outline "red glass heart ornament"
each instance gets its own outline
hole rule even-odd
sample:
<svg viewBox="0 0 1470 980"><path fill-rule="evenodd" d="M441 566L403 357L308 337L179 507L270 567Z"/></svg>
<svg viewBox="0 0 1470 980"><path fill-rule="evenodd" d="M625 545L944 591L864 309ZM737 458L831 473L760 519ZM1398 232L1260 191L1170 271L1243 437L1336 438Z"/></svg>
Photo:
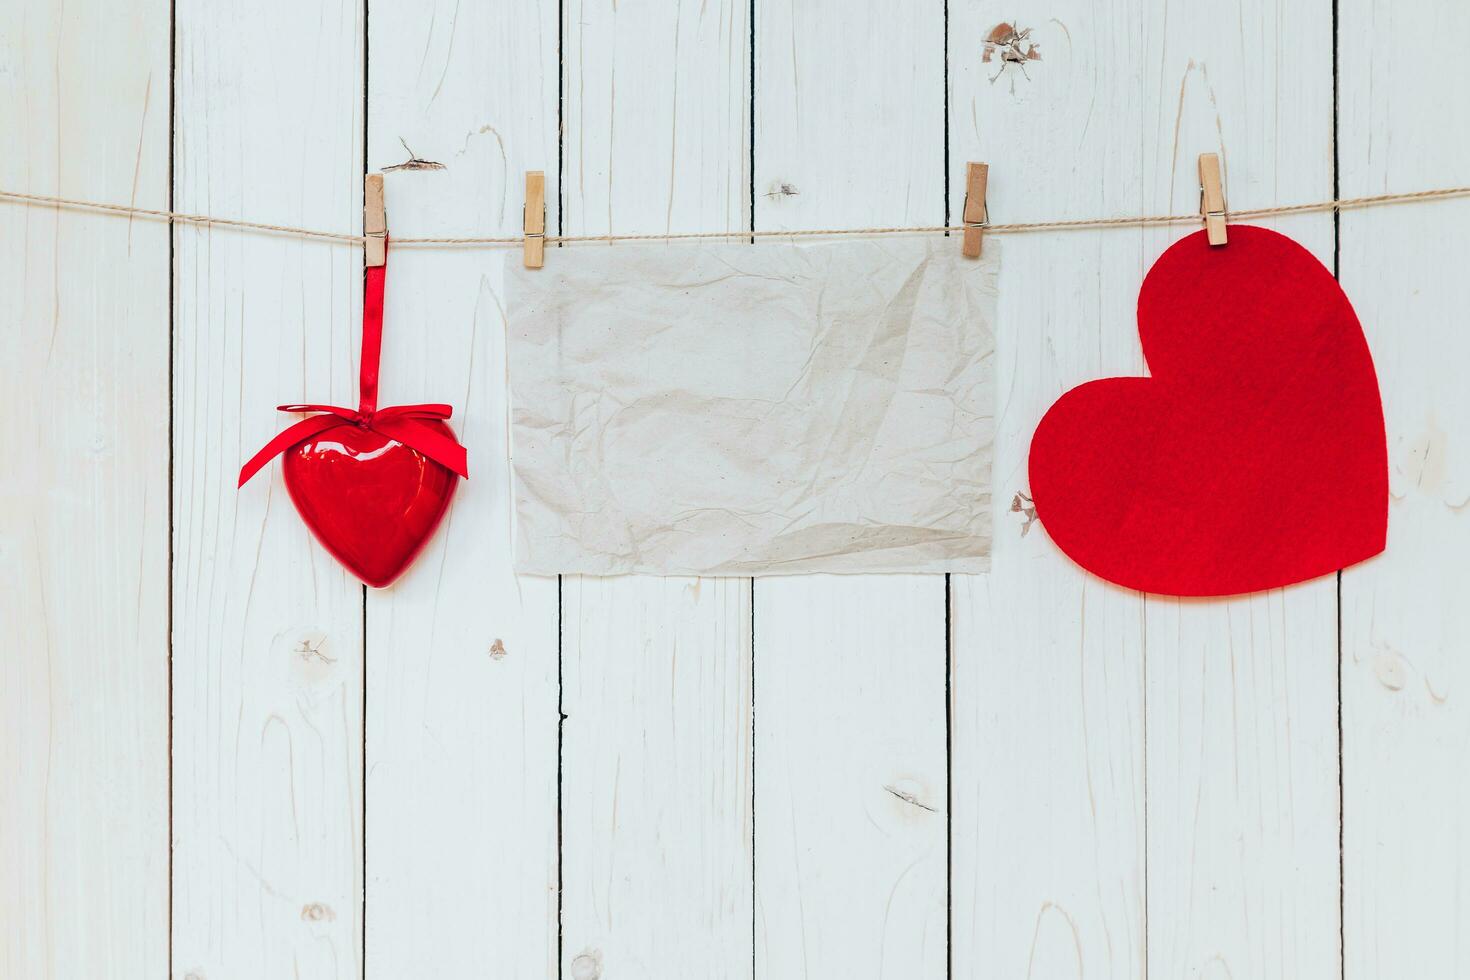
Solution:
<svg viewBox="0 0 1470 980"><path fill-rule="evenodd" d="M360 425L343 422L293 446L283 457L284 483L304 523L328 552L365 583L378 589L389 585L414 561L444 517L458 482L457 474L403 443ZM453 434L443 421L432 420L421 423L453 440Z"/></svg>
<svg viewBox="0 0 1470 980"><path fill-rule="evenodd" d="M443 519L459 478L467 478L466 452L444 420L452 416L451 406L438 403L377 407L387 247L384 242L382 263L366 268L358 409L312 404L282 405L280 411L309 414L276 436L240 469L239 487L278 456L284 454L283 471L289 495L312 534L345 567L371 587L386 587L410 565Z"/></svg>
<svg viewBox="0 0 1470 980"><path fill-rule="evenodd" d="M1031 442L1029 483L1038 518L1056 544L1082 567L1111 582L1148 592L1188 596L1217 596L1254 592L1315 578L1378 554L1385 546L1388 498L1386 442L1380 395L1371 355L1355 313L1331 273L1293 240L1264 228L1230 225L1228 244L1212 248L1201 231L1166 249L1144 279L1138 302L1139 335L1151 376L1090 381L1065 393L1044 415Z"/></svg>

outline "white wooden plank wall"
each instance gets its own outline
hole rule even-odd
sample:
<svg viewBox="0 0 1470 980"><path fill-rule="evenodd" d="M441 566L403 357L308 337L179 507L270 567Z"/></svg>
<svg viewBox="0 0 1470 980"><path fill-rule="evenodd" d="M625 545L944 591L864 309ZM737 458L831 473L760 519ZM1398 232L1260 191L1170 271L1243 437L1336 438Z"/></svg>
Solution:
<svg viewBox="0 0 1470 980"><path fill-rule="evenodd" d="M1470 850L1464 841L1470 822L1470 705L1466 701L1470 648L1470 471L1464 449L1470 437L1470 399L1461 368L1470 361L1470 334L1464 329L1470 286L1465 273L1470 202L1455 201L1438 208L1415 205L1387 212L1343 214L1340 224L1341 274L1375 355L1387 426L1391 500L1387 552L1371 563L1343 572L1341 586L1345 974L1354 978L1395 975L1447 980L1470 972ZM1462 54L1470 40L1470 7L1426 1L1346 0L1338 12L1345 29L1339 46L1339 154L1343 195L1377 193L1464 179L1470 121L1453 106L1466 87ZM1415 72L1402 73L1379 61L1372 39L1402 24L1423 35Z"/></svg>
<svg viewBox="0 0 1470 980"><path fill-rule="evenodd" d="M563 977L748 977L750 969L752 820L751 815L750 582L746 579L566 578L562 581L563 829L562 837ZM564 5L563 232L569 234L749 229L749 10L744 0L677 0L671 3L570 0ZM571 252L551 252L548 262L575 260Z"/></svg>
<svg viewBox="0 0 1470 980"><path fill-rule="evenodd" d="M1331 578L1224 602L1149 596L1144 601L1147 923L1149 971L1160 976L1334 977L1339 971L1337 804L1336 582ZM1141 175L1143 212L1188 212L1198 208L1197 153L1216 149L1226 163L1232 203L1237 207L1332 197L1332 42L1328 0L1252 0L1232 5L1202 5L1187 18L1170 17L1162 2L1143 23L1144 50L1158 51L1143 78ZM1261 222L1291 235L1331 268L1334 226L1327 214ZM1151 228L1140 236L1145 264L1177 237L1177 232Z"/></svg>
<svg viewBox="0 0 1470 980"><path fill-rule="evenodd" d="M169 242L167 226L0 203L0 498L0 977L162 976L168 965L168 803ZM0 7L0 186L29 192L167 207L169 196L169 21L167 8L83 0L67 5L8 3Z"/></svg>
<svg viewBox="0 0 1470 980"><path fill-rule="evenodd" d="M756 834L756 971L758 980L794 977L863 976L928 980L946 975L947 844L945 576L876 575L766 578L755 584ZM799 4L756 0L754 223L761 229L941 224L944 216L944 9L940 0L895 4L881 0L826 0Z"/></svg>
<svg viewBox="0 0 1470 980"><path fill-rule="evenodd" d="M393 590L366 592L366 976L376 978L554 975L557 943L557 582L512 574L501 264L468 250L392 248L390 243L381 385L383 405L444 401L456 408L451 425L470 449L471 480L461 483L443 531ZM554 8L530 1L493 4L374 4L369 9L368 162L373 171L404 163L412 153L443 168L405 169L385 174L390 235L505 235L520 228L524 169L555 168L557 24Z"/></svg>
<svg viewBox="0 0 1470 980"><path fill-rule="evenodd" d="M1337 975L1335 584L1332 580L1222 603L1139 596L1080 575L1026 519L1023 498L997 543L996 570L987 578L955 582L955 958L1003 975L1070 975L1095 962L1122 976L1148 969L1167 975ZM1162 5L1117 13L1077 3L1027 27L1041 57L1021 67L964 57L995 25L958 17L951 25L955 213L959 212L964 158L992 160L992 220L1027 221L1077 214L1189 212L1198 206L1195 155L1209 149L1223 153L1236 206L1331 196L1332 41L1328 6L1262 2L1169 17ZM1002 403L996 482L1002 505L1023 493L1029 436L1046 407L1068 387L1100 375L1142 373L1133 309L1142 274L1177 231L1040 234L1007 239L1001 351ZM1326 217L1279 224L1330 263L1333 227ZM1076 266L1100 270L1100 278L1074 279L1061 271ZM1056 121L1035 135L1036 119ZM1017 802L995 812L995 798Z"/></svg>
<svg viewBox="0 0 1470 980"><path fill-rule="evenodd" d="M0 351L7 389L0 496L0 711L0 973L7 977L747 977L1460 977L1470 970L1466 785L1470 727L1456 682L1466 677L1466 434L1463 201L1273 221L1338 270L1376 355L1387 415L1392 493L1389 553L1333 579L1225 602L1143 597L1081 574L1026 514L1026 450L1036 420L1063 390L1090 377L1143 371L1133 311L1141 275L1182 227L991 236L1003 255L993 571L988 575L687 579L520 578L511 571L502 274L498 255L452 248L391 250L383 402L451 401L472 462L444 530L395 589L365 591L308 539L273 467L236 493L238 464L279 429L282 401L353 402L358 366L362 258L353 248L289 237L159 223L0 202ZM362 172L388 168L391 235L504 235L520 228L523 170L547 171L550 227L571 234L935 224L960 214L966 160L990 160L993 221L1194 210L1198 152L1221 151L1232 206L1247 207L1465 183L1470 124L1451 111L1470 37L1470 8L1426 0L1251 0L1233 5L1058 1L1032 14L979 1L495 0L489 4L176 0L170 9L84 1L0 11L0 187L342 230L360 229ZM1037 57L1016 63L985 41L1011 16Z"/></svg>
<svg viewBox="0 0 1470 980"><path fill-rule="evenodd" d="M174 342L173 689L173 968L176 976L357 977L362 969L363 665L363 588L308 538L274 466L236 493L239 465L281 428L274 405L295 402L354 403L361 299L361 251L312 240L182 226L175 230ZM180 0L175 9L174 203L177 209L298 225L349 229L360 224L363 115L363 16L353 4L326 11L283 0L241 6L216 0Z"/></svg>
<svg viewBox="0 0 1470 980"><path fill-rule="evenodd" d="M1137 231L1082 231L995 237L987 246L1002 250L997 372L997 438L993 480L996 536L991 574L952 577L953 964L955 977L1140 977L1146 975L1144 605L1140 597L1081 573L1025 515L1029 442L1036 423L1061 391L1091 377L1142 372L1133 312L1139 280L1150 259ZM1019 14L976 2L952 5L950 29L950 217L962 212L965 160L991 161L990 216L993 222L1045 220L1060 216L1139 212L1170 189L1143 187L1140 155L1157 137L1144 133L1144 106L1165 96L1145 85L1145 66L1160 56L1143 48L1145 14L1134 5L1074 2L1013 26L1031 32L1021 52L1034 43L1041 58L1023 64L983 59L983 43L1002 18Z"/></svg>

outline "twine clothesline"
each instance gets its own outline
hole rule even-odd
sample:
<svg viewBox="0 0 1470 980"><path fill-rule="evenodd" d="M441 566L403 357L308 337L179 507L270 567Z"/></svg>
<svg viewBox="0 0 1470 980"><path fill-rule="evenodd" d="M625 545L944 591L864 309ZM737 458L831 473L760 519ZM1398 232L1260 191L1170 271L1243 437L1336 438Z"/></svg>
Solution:
<svg viewBox="0 0 1470 980"><path fill-rule="evenodd" d="M111 203L0 190L0 200L88 210L186 224L286 234L363 245L364 235ZM963 232L966 225L951 225L781 230L731 230L727 231L545 236L546 243L604 243L634 241L816 237L860 235L934 234ZM1241 219L1312 212L1337 211L1382 205L1470 196L1470 185L1417 191L1327 200L1318 202L1228 211L1228 218ZM1199 214L1172 214L985 224L986 233L995 234L1033 231L1178 224L1203 220ZM524 240L523 236L495 237L393 237L394 246L519 246Z"/></svg>

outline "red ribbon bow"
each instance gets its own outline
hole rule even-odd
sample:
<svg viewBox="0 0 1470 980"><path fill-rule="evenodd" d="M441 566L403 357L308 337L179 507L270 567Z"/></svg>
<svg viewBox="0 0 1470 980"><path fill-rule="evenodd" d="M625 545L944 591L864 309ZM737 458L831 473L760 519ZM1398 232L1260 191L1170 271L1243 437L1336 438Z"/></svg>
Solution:
<svg viewBox="0 0 1470 980"><path fill-rule="evenodd" d="M449 419L453 413L450 405L430 404L395 406L375 411L364 412L331 405L298 404L278 406L278 411L321 413L297 422L276 436L241 468L239 480L240 487L276 457L294 445L345 421L376 432L406 445L467 479L467 454L464 447L440 432L418 423L416 419Z"/></svg>
<svg viewBox="0 0 1470 980"><path fill-rule="evenodd" d="M356 411L338 406L309 404L278 405L278 411L321 413L297 422L276 436L241 468L238 486L242 485L276 457L298 443L326 430L347 422L373 431L406 445L464 478L468 478L466 450L455 439L417 420L446 420L452 416L452 406L437 403L396 406L378 409L376 405L383 316L383 299L386 264L366 269L362 362L360 374L360 407Z"/></svg>

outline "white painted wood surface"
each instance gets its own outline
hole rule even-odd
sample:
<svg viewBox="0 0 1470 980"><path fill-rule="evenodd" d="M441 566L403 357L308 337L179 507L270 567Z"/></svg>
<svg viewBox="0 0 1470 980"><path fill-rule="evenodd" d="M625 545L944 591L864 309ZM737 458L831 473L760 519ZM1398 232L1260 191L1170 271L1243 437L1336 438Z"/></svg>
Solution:
<svg viewBox="0 0 1470 980"><path fill-rule="evenodd" d="M750 580L741 579L573 578L562 579L562 710L566 716L562 753L562 976L670 978L749 977L751 920ZM732 0L629 3L613 0L570 0L564 5L563 232L570 234L748 229L749 33L747 4ZM571 251L552 249L547 262L576 261Z"/></svg>
<svg viewBox="0 0 1470 980"><path fill-rule="evenodd" d="M366 593L308 540L273 467L237 494L238 464L281 427L275 403L356 397L361 258L348 246L188 226L168 230L146 221L0 203L6 399L0 569L4 573L0 814L0 972L8 977L143 976L973 977L1457 977L1465 973L1467 720L1455 685L1467 647L1464 428L1464 201L1277 222L1340 272L1376 355L1388 421L1392 495L1389 552L1335 579L1221 603L1144 598L1080 574L1025 516L1025 453L1036 419L1062 390L1090 377L1143 371L1132 310L1142 272L1183 227L993 236L1003 253L994 572L978 577L844 577L768 580L520 579L510 571L500 256L476 250L393 250L382 392L388 401L451 400L472 465L443 533L395 589ZM576 233L933 223L959 214L966 160L989 160L994 221L1193 210L1195 153L1221 150L1235 207L1465 183L1457 152L1470 133L1445 98L1462 88L1470 11L1434 3L1250 1L1228 8L1063 0L1031 14L967 0L785 5L744 0L541 0L318 7L180 0L173 11L91 3L0 12L0 129L13 136L0 188L167 206L186 210L345 230L359 227L361 174L415 157L444 165L388 174L393 234L514 234L523 169L548 172L550 227ZM1012 64L984 40L1011 15L1040 58ZM1381 46L1407 27L1407 60Z"/></svg>
<svg viewBox="0 0 1470 980"><path fill-rule="evenodd" d="M782 578L779 598L765 599L772 580L760 580L756 592L756 848L755 963L758 978L849 976L892 978L942 978L947 972L945 682L943 615L934 616L932 588L943 576L925 577L931 589L906 588L875 575L835 582L829 575ZM840 617L825 611L841 603Z"/></svg>
<svg viewBox="0 0 1470 980"><path fill-rule="evenodd" d="M997 371L997 440L993 475L996 539L990 574L952 577L953 959L956 977L1138 977L1146 975L1144 608L1140 597L1081 573L1025 513L1029 441L1036 422L1062 391L1089 378L1142 372L1133 312L1138 284L1149 260L1138 232L1079 231L996 237L986 246L1002 249ZM995 222L1046 220L1057 216L1137 213L1170 188L1145 188L1140 178L1141 155L1156 139L1143 133L1142 51L1143 14L1123 4L1105 11L1085 2L1060 5L1047 18L1012 26L1032 31L1022 50L1035 43L1041 60L1007 64L995 48L986 63L983 42L996 27L997 11L977 2L952 5L950 31L950 217L962 211L965 160L990 161L990 217Z"/></svg>
<svg viewBox="0 0 1470 980"><path fill-rule="evenodd" d="M758 980L792 977L863 976L925 980L946 973L947 846L945 576L886 575L781 577L758 580L754 587L756 751L755 967ZM754 147L755 226L764 229L943 223L944 214L944 9L939 0L905 3L844 0L794 4L757 0L755 10Z"/></svg>
<svg viewBox="0 0 1470 980"><path fill-rule="evenodd" d="M1387 426L1391 500L1386 553L1342 575L1343 887L1345 972L1350 978L1393 975L1445 980L1470 973L1470 862L1470 711L1465 686L1470 680L1470 465L1464 448L1470 438L1470 396L1461 367L1470 362L1470 336L1464 326L1470 288L1464 269L1470 254L1470 201L1341 216L1341 279L1363 322L1377 367ZM1341 193L1378 193L1464 179L1470 122L1456 106L1465 89L1463 53L1470 40L1470 7L1422 1L1394 3L1348 0L1339 9L1343 24L1361 25L1343 34L1339 52ZM1381 62L1372 40L1386 25L1410 25L1421 38L1414 72L1402 73Z"/></svg>
<svg viewBox="0 0 1470 980"><path fill-rule="evenodd" d="M565 976L622 975L655 978L750 976L751 900L751 727L749 582L741 579L615 579L575 576L564 578L563 609L578 611L565 620L563 634L563 709L567 714L563 759L563 965Z"/></svg>
<svg viewBox="0 0 1470 980"><path fill-rule="evenodd" d="M1020 511L1000 534L995 573L956 588L956 719L956 958L1005 974L1073 975L1095 962L1122 976L1146 968L1168 975L1334 975L1337 969L1335 601L1330 579L1261 597L1202 603L1133 595L1079 575ZM1189 212L1199 203L1194 158L1202 150L1220 150L1236 205L1331 196L1331 155L1292 150L1298 139L1331 148L1331 36L1311 31L1320 11L1268 2L1174 19L1146 9L1116 23L1085 4L1057 10L1027 36L1042 57L1023 66L969 61L952 45L958 87L952 105L958 155L992 159L992 220L1024 221L1074 214ZM1024 492L1027 443L1040 414L1063 390L1094 376L1143 373L1133 309L1141 273L1179 232L1154 230L1126 234L1065 233L1007 239L1001 365L1004 408L996 478L1001 499ZM995 759L986 748L994 737L1009 745L1023 733L1062 752L1057 773L1039 773L1035 758ZM1331 219L1314 217L1282 226L1331 262ZM986 890L984 870L997 862L1046 870L1002 891ZM973 795L994 774L1008 798L1028 797L1013 815L986 812L986 795ZM961 11L951 39L986 37L992 26ZM1057 270L1080 265L1103 270L1098 282L1058 280ZM1242 60L1237 53L1247 42L1283 57ZM1031 710L1046 696L1033 683L1063 694L1060 706ZM1063 120L1046 133L1024 137L1038 118ZM1138 74L1111 70L1124 55L1141 65ZM1085 103L1069 94L1084 78L1090 95ZM1035 834L1038 817L1065 827ZM1076 612L1053 615L1059 597Z"/></svg>
<svg viewBox="0 0 1470 980"><path fill-rule="evenodd" d="M389 248L381 394L383 405L445 401L456 409L451 424L468 449L471 479L460 483L443 531L392 590L368 592L366 614L366 977L554 976L557 944L557 589L555 580L515 577L511 568L501 264L473 251ZM526 2L494 5L374 5L369 21L368 157L373 171L403 163L412 153L444 169L404 169L385 175L390 235L506 235L520 228L524 169L554 168L556 156L557 27L554 7Z"/></svg>
<svg viewBox="0 0 1470 980"><path fill-rule="evenodd" d="M167 226L0 202L0 526L0 977L162 977L168 965L168 839L169 247ZM0 8L0 186L19 191L167 207L169 170L169 22L167 6L129 7L100 0L83 0L70 6L7 4Z"/></svg>
<svg viewBox="0 0 1470 980"><path fill-rule="evenodd" d="M1149 595L1144 601L1147 923L1149 971L1159 976L1325 978L1339 974L1337 807L1336 582L1329 577L1284 590L1210 602ZM1163 54L1148 67L1141 107L1145 139L1141 162L1144 212L1186 213L1198 208L1197 153L1216 150L1223 161L1234 207L1332 198L1332 36L1317 29L1328 7L1285 0L1254 0L1229 6L1202 7L1187 18L1170 18L1161 4L1143 36ZM1331 216L1311 215L1263 222L1294 237L1328 266L1333 262ZM1151 229L1140 237L1147 264L1179 236L1179 230ZM1137 339L1132 318L1115 324Z"/></svg>
<svg viewBox="0 0 1470 980"><path fill-rule="evenodd" d="M361 251L317 241L182 226L175 230L174 350L173 759L173 970L178 977L357 977L362 970L363 666L363 589L313 542L290 504L276 464L236 492L239 465L281 429L274 405L297 402L355 404L361 295ZM183 0L176 7L174 186L176 208L288 224L360 229L363 89L362 13L350 5L327 13L285 0L265 0L248 8L215 0Z"/></svg>

